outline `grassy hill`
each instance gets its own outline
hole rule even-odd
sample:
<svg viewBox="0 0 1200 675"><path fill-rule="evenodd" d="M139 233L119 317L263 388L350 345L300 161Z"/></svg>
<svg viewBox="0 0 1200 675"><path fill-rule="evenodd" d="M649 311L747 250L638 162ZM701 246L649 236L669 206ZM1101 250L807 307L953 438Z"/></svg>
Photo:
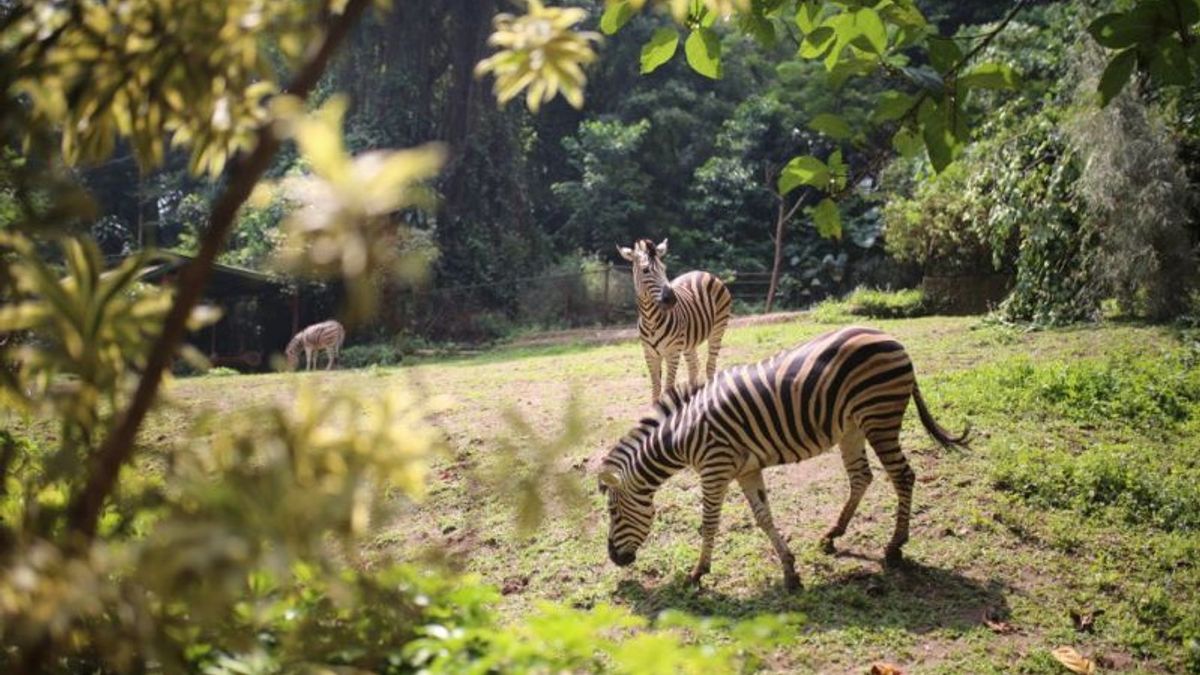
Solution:
<svg viewBox="0 0 1200 675"><path fill-rule="evenodd" d="M848 485L837 454L767 471L766 476L776 522L789 539L805 589L791 596L783 590L777 561L737 489L730 491L710 575L698 592L683 582L699 548L700 495L694 475L682 473L659 492L655 526L634 567L618 570L605 557L606 514L587 468L646 411L649 386L640 349L634 342L594 347L576 345L500 350L476 357L390 369L185 379L177 382L170 395L183 408L230 410L271 397L288 398L301 382L371 391L407 385L451 400L437 420L447 436L447 455L435 465L426 502L402 505L369 542L365 557L435 558L502 588L504 615L520 618L545 599L585 608L610 602L652 617L667 609L739 619L777 612L800 616L794 637L764 657L767 668L782 671L862 672L878 659L893 662L912 672L1063 672L1049 652L1070 645L1106 668L1166 672L1200 668L1200 441L1200 352L1187 337L1164 328L1125 325L1043 332L1020 332L966 318L927 318L869 322L891 332L908 347L933 413L951 430L971 422L977 439L969 452L948 452L934 446L910 414L902 440L918 478L908 564L900 570L881 570L882 551L891 529L895 496L876 460L874 482L835 557L821 553L817 541L840 509ZM571 395L577 398L584 429L554 461L548 476L578 482L586 492L582 509L555 508L531 537L516 534L511 495L493 488L483 475L528 475L499 445L507 437L520 449L537 445L513 431L511 416L520 415L543 440L560 435ZM757 360L832 328L803 317L786 323L736 328L727 336L723 364ZM160 411L145 433L156 443L179 434L180 412Z"/></svg>

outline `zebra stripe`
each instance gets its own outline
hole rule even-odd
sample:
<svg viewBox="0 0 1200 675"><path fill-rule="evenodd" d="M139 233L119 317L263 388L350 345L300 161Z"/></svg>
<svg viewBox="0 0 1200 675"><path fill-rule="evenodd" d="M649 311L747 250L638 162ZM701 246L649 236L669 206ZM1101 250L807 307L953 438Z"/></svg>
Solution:
<svg viewBox="0 0 1200 675"><path fill-rule="evenodd" d="M762 474L763 468L805 460L838 445L850 483L850 493L837 520L822 539L826 551L833 552L835 539L843 534L872 478L864 447L869 442L891 480L898 499L895 528L884 555L888 563L898 562L908 538L914 475L900 447L899 434L909 398L914 399L924 428L941 445L966 447L967 434L952 436L934 421L920 393L909 356L899 341L877 330L853 327L831 332L758 363L725 369L703 387L687 392L672 391L657 405L656 416L644 419L610 450L599 473L601 491L607 494L610 515L609 554L614 563L623 566L632 563L653 522L653 495L668 478L687 466L698 472L703 492L702 543L699 561L690 576L695 583L708 572L722 504L730 483L736 478L760 527L770 539L781 562L787 588L799 587L794 558L772 521Z"/></svg>
<svg viewBox="0 0 1200 675"><path fill-rule="evenodd" d="M622 256L631 262L638 309L638 330L651 380L651 402L657 402L662 392L662 365L666 361L666 389L674 388L680 354L684 357L688 369L689 381L692 386L699 385L699 364L697 349L701 343L707 341L706 378L711 379L714 374L723 336L731 314L732 300L730 293L721 280L708 272L696 271L687 273L668 283L664 259L667 249L667 239L657 245L646 239L636 241L633 248L617 247Z"/></svg>
<svg viewBox="0 0 1200 675"><path fill-rule="evenodd" d="M304 350L306 361L306 370L311 370L316 366L320 351L324 350L328 359L326 370L331 369L336 361L337 356L345 337L345 328L334 319L309 326L295 335L287 345L285 352L289 368L294 369L298 366L299 352Z"/></svg>

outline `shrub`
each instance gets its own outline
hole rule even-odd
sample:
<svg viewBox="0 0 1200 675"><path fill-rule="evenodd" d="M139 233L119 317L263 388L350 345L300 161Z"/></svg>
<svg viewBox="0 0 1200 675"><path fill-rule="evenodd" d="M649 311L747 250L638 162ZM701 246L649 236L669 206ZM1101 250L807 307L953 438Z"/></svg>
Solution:
<svg viewBox="0 0 1200 675"><path fill-rule="evenodd" d="M402 353L389 343L371 343L373 344L355 345L343 349L339 355L338 364L345 368L362 368L372 366L379 366L386 367L400 364L403 358Z"/></svg>
<svg viewBox="0 0 1200 675"><path fill-rule="evenodd" d="M845 323L854 321L855 317L867 317L877 319L910 318L925 315L926 308L922 292L917 289L893 291L859 288L842 299L828 299L819 304L811 310L812 318L819 323Z"/></svg>

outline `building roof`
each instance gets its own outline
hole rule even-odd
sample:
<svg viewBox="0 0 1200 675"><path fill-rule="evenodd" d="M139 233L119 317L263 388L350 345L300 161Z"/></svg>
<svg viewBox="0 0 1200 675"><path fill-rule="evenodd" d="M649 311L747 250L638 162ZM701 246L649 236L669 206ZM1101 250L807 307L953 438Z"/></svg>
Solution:
<svg viewBox="0 0 1200 675"><path fill-rule="evenodd" d="M292 281L288 278L239 267L219 263L214 265L212 276L205 293L207 297L248 295L266 292L279 292ZM140 278L145 281L158 281L172 276L194 260L194 256L168 251L159 251L152 256L153 263L143 271Z"/></svg>

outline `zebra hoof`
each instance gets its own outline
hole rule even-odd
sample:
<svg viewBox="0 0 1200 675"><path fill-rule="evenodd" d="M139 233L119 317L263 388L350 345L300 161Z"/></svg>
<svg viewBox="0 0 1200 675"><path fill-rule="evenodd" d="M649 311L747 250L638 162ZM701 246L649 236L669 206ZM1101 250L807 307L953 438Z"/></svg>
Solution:
<svg viewBox="0 0 1200 675"><path fill-rule="evenodd" d="M794 575L785 575L784 580L784 585L786 592L793 593L800 591L802 588L802 584L798 575L792 574Z"/></svg>

